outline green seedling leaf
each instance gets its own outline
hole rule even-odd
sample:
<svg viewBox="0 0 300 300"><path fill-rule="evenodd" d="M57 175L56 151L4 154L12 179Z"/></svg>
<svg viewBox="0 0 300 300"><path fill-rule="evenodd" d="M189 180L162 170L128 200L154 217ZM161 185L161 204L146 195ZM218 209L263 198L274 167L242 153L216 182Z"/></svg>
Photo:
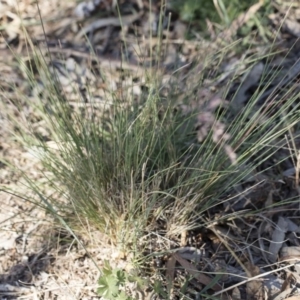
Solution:
<svg viewBox="0 0 300 300"><path fill-rule="evenodd" d="M129 275L128 274L127 279L130 282L134 282L138 284L136 285L140 288L141 288L147 285L148 284L147 280L140 277L136 275Z"/></svg>
<svg viewBox="0 0 300 300"><path fill-rule="evenodd" d="M121 291L117 297L117 298L114 299L118 300L133 300L132 297L128 297L124 291Z"/></svg>
<svg viewBox="0 0 300 300"><path fill-rule="evenodd" d="M110 266L109 261L105 260L104 265L102 271L102 275L99 279L98 282L99 286L97 290L98 294L108 300L132 300L132 298L127 296L125 292L124 291L120 291L120 287L125 285L126 281L128 281L128 276L123 270L119 269L118 268L114 269Z"/></svg>
<svg viewBox="0 0 300 300"><path fill-rule="evenodd" d="M119 283L117 279L114 275L110 274L112 275L104 276L100 277L98 281L99 286L97 290L97 292L99 295L104 297L104 298L109 300L114 299L119 295Z"/></svg>
<svg viewBox="0 0 300 300"><path fill-rule="evenodd" d="M119 269L118 268L115 272L117 280L118 280L119 285L124 285L127 279L127 277L124 271L123 271Z"/></svg>
<svg viewBox="0 0 300 300"><path fill-rule="evenodd" d="M102 268L102 272L103 276L108 276L112 274L113 274L113 272L112 268L107 260L105 260L104 263L104 267Z"/></svg>

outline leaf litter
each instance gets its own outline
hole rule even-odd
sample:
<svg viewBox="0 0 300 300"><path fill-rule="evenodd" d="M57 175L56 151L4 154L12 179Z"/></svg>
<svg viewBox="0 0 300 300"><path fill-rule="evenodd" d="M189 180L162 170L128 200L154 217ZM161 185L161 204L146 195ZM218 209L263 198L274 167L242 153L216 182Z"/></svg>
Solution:
<svg viewBox="0 0 300 300"><path fill-rule="evenodd" d="M191 298L202 292L217 296L222 294L222 299L296 299L298 294L299 274L298 207L284 200L299 196L297 188L298 165L284 158L290 157L290 141L279 142L277 152L260 167L267 172L254 174L228 194L229 199L209 211L208 227L184 232L184 240L169 233L169 243L160 241L165 235L159 224L156 230L159 234L151 241L157 246L149 250L150 254L168 251L159 264L166 264L165 268L158 267L154 272L159 277L165 270L175 298L176 290L182 283L183 278L190 278L185 294ZM49 49L53 58L51 67L57 71L65 93L73 106L84 99L88 103L96 102L105 107L110 104L106 97L113 91L124 95L124 90L130 92L135 82L135 96L138 100L144 96L143 88L147 90L147 71L153 62L137 55L136 37L130 33L134 26L144 34L147 27L157 28L158 12L154 12L153 23L147 25L149 18L143 17L145 6L142 1L137 1L140 11L132 17L128 15L121 30L118 16L110 17L115 1L90 1L91 13L98 9L106 12L107 16L95 22L81 12L81 22L85 23L80 32L78 20L73 15L74 7L69 4L57 13L56 0L47 5L41 3L40 8L48 38L46 48L44 44L44 35L40 25L34 25L27 28L34 42L42 48L46 58ZM1 260L0 291L3 297L14 299L17 294L29 294L32 299L98 299L96 292L99 273L85 253L69 234L58 229L48 230L54 223L46 213L15 197L1 192ZM221 85L227 80L231 82L236 73L228 71L230 62L220 71L222 79L214 87L213 72L204 83L208 88L198 91L198 99L187 105L181 95L183 90L195 91L199 79L184 80L188 75L201 73L201 62L194 70L192 66L199 54L195 42L181 42L182 32L170 32L168 37L170 45L166 44L165 55L159 68L165 83L161 89L161 93L171 93L171 82L175 71L183 80L174 93L183 112L187 114L197 111L197 136L199 142L203 141L212 129L216 143L222 138L222 145L233 163L237 158L235 149L228 145L231 137L226 134L226 125L216 119L215 115L220 107L235 104L233 114L237 114L245 106L254 88L261 90L256 106L266 103L281 94L281 98L285 98L284 89L294 81L298 80L297 39L294 48L288 46L288 54L273 60L266 65L261 61L246 73L243 65L238 66L238 75L244 75L239 84L239 88L233 84L230 93L234 95L231 99L223 99ZM31 149L23 149L11 136L6 119L6 111L0 114L1 128L1 161L9 161L28 173L43 185L46 180L41 175L41 165L30 153ZM1 12L2 25L1 51L13 61L12 56L6 48L6 42L15 47L18 54L25 57L25 40L22 29L22 22L14 8L17 4L12 1L3 2ZM108 243L98 232L89 232L90 237L84 241L100 266L108 259L113 267L128 269L129 265ZM1 88L8 100L13 102L16 97L10 87L11 80L27 93L24 73L20 74L13 65L2 59L1 65L10 79L1 81ZM292 10L277 38L285 48L286 34L298 38L296 10ZM21 176L9 169L5 163L1 166L1 183L14 189L22 183ZM23 18L27 17L25 25L39 20L36 6L25 1L18 4ZM43 137L47 139L47 132L42 129L33 109L23 102L23 110ZM126 60L122 61L122 53L116 44L121 45L124 36L129 46ZM274 76L270 86L263 86L262 73ZM251 208L260 209L270 206L266 213L246 214ZM85 34L94 46L94 54L90 54L90 48L84 44ZM276 23L276 17L285 15L285 11L279 6L277 14L269 18ZM45 87L42 79L32 95L38 95ZM102 244L89 245L90 241L101 241ZM149 45L139 42L150 53ZM282 162L273 168L274 163L271 159ZM252 10L257 10L261 4L260 0ZM11 105L11 112L21 118ZM272 205L280 202L284 204L277 208ZM100 68L92 64L99 60ZM85 90L88 84L90 89L88 96ZM45 194L54 192L45 188ZM107 31L108 26L116 27ZM295 140L297 150L299 141ZM266 72L261 72L267 68L271 68ZM78 14L79 4L75 10ZM221 92L214 93L218 88Z"/></svg>

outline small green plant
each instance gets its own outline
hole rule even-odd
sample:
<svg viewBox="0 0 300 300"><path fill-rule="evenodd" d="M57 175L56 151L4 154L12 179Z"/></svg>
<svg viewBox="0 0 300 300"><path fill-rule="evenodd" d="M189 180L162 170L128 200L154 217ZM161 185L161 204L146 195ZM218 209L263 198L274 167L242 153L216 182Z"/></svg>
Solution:
<svg viewBox="0 0 300 300"><path fill-rule="evenodd" d="M184 1L178 0L174 0L170 2L170 3L174 10L179 12L182 20L190 22L198 22L205 25L205 19L208 19L213 22L222 23L227 25L239 14L244 12L252 5L258 1L254 0L249 1L229 0L219 0L215 1L201 0L188 0Z"/></svg>
<svg viewBox="0 0 300 300"><path fill-rule="evenodd" d="M239 21L238 27L232 31L232 35L237 35L247 40L252 38L251 33L258 31L260 36L267 42L267 38L273 39L271 32L269 32L267 24L268 20L267 16L273 12L272 6L270 0L261 0L262 7L246 21L242 14L247 15L247 11L253 6L258 4L256 0L247 1L233 0L188 0L184 1L178 0L172 0L170 3L170 8L179 16L182 21L190 23L192 30L200 31L203 36L211 37L211 30L207 33L208 20L212 26L213 25L214 34L223 33L223 29L228 28L237 20L241 17L242 22ZM186 37L188 38L193 36L192 32L188 31ZM246 42L249 46L250 41Z"/></svg>
<svg viewBox="0 0 300 300"><path fill-rule="evenodd" d="M112 269L112 268L107 260L105 260L103 270L102 268L103 275L99 278L98 282L99 286L97 290L98 294L108 300L118 299L121 300L130 300L131 298L127 296L125 292L121 290L120 291L120 287L124 286L126 282L126 273L119 269Z"/></svg>
<svg viewBox="0 0 300 300"><path fill-rule="evenodd" d="M140 278L136 276L131 275L120 269L119 268L113 269L107 260L104 261L104 266L102 269L102 274L98 281L98 285L97 293L101 296L108 300L133 300L132 296L128 296L126 292L122 289L126 284L128 282L136 282L138 286L142 286L145 282Z"/></svg>

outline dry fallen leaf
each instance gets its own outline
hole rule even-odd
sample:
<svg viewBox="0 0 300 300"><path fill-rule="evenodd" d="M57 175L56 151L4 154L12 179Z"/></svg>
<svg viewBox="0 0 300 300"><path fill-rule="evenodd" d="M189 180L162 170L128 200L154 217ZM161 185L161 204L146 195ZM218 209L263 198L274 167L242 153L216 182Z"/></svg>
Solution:
<svg viewBox="0 0 300 300"><path fill-rule="evenodd" d="M204 251L202 251L194 247L183 247L179 249L178 248L177 253L184 259L198 263L200 262L202 257L205 255Z"/></svg>
<svg viewBox="0 0 300 300"><path fill-rule="evenodd" d="M293 246L287 247L282 247L282 248L280 252L280 261L289 260L289 261L294 259L296 262L299 261L300 257L300 247L298 246Z"/></svg>
<svg viewBox="0 0 300 300"><path fill-rule="evenodd" d="M270 261L274 263L277 259L278 253L280 249L285 238L285 232L286 234L288 228L288 224L285 218L281 217L279 217L275 230L273 232L272 237L272 241L270 242L269 251L270 252L269 257Z"/></svg>
<svg viewBox="0 0 300 300"><path fill-rule="evenodd" d="M175 275L175 270L176 260L174 256L175 255L171 255L166 264L166 277L168 285L168 290L172 293L173 288L173 284Z"/></svg>
<svg viewBox="0 0 300 300"><path fill-rule="evenodd" d="M264 294L264 287L262 281L258 280L253 280L248 282L247 281L246 288L247 296L247 300L263 300L265 299ZM245 264L245 268L246 267L249 273L252 277L260 274L260 270L259 267L254 265L249 262L248 262L246 263Z"/></svg>
<svg viewBox="0 0 300 300"><path fill-rule="evenodd" d="M249 97L246 93L249 88L258 83L260 79L264 69L264 65L262 62L258 62L248 73L246 73L238 90L235 96L232 100L230 104L232 110L235 114L239 113L245 104L245 103L249 98Z"/></svg>
<svg viewBox="0 0 300 300"><path fill-rule="evenodd" d="M186 260L182 258L179 254L175 253L174 256L174 257L181 265L187 272L194 276L194 278L198 280L199 282L205 286L210 285L213 280L208 276L204 274L200 273L200 272L194 265L190 263ZM216 284L211 287L211 289L213 289L215 291L221 291L222 287L218 284Z"/></svg>
<svg viewBox="0 0 300 300"><path fill-rule="evenodd" d="M290 33L296 37L300 38L300 25L298 21L296 20L294 20L286 19L283 25L285 30L286 30Z"/></svg>
<svg viewBox="0 0 300 300"><path fill-rule="evenodd" d="M236 287L235 287L232 292L232 299L235 300L239 300L241 299L241 295L240 290Z"/></svg>
<svg viewBox="0 0 300 300"><path fill-rule="evenodd" d="M143 13L144 12L140 12L140 13L135 14L122 17L122 21L119 17L114 17L99 19L87 25L81 29L77 35L76 34L75 40L78 40L87 34L92 31L94 31L100 28L106 27L110 25L113 26L125 26L130 24L139 19Z"/></svg>

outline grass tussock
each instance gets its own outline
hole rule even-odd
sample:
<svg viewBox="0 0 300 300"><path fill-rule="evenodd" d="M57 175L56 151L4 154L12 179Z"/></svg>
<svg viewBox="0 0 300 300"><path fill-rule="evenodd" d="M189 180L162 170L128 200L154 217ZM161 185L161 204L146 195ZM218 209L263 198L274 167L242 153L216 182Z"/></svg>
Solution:
<svg viewBox="0 0 300 300"><path fill-rule="evenodd" d="M208 210L226 200L226 196L233 187L252 174L256 167L278 150L276 144L285 134L290 132L299 119L294 98L286 96L285 103L274 101L260 107L255 112L253 108L260 92L255 92L247 106L228 122L228 108L220 110L219 117L204 105L184 112L172 98L163 97L159 94L158 77L154 80L142 102L135 103L130 99L120 99L113 95L113 103L108 104L105 114L89 103L79 110L71 106L63 94L55 73L50 72L44 57L37 53L33 63L39 67L40 77L44 79L45 89L40 99L36 99L41 117L46 123L54 144L43 141L33 132L30 139L26 138L31 147L36 146L41 156L43 166L54 176L49 179L53 188L61 195L60 200L48 198L48 202L56 208L58 214L77 224L79 219L82 224L89 222L109 236L112 242L127 247L133 244L160 219L164 222L167 235L178 235L184 230L205 226L203 217ZM37 86L33 65L26 66L19 60L33 88ZM187 98L187 104L193 101ZM221 97L226 98L225 92Z"/></svg>
<svg viewBox="0 0 300 300"><path fill-rule="evenodd" d="M203 100L199 99L203 94L210 95L205 84L215 57L225 57L226 53L220 51L217 56L212 55L197 79L191 70L196 89L184 91L180 103L173 93L181 79L170 83L168 93L161 94L161 77L150 78L147 90L137 102L129 92L123 97L112 93L106 96L111 100L100 105L92 100L87 103L79 97L78 106L70 104L56 73L51 67L51 57L43 55L33 46L34 58L25 62L23 58L18 58L20 69L26 78L33 93L31 97L20 95L20 102L25 101L33 105L38 120L42 120L43 130L48 131L46 140L30 119L25 126L17 124L21 138L28 148L33 149L42 162L49 187L55 192L51 195L43 196L43 189L25 176L30 187L38 196L37 203L49 210L65 225L75 231L92 226L106 235L112 244L117 246L127 253L137 250L136 246L141 239L159 225L162 233L169 237L179 237L184 231L206 227L217 220L209 217L218 211L218 223L237 216L244 212L224 213L224 206L241 193L237 187L244 181L255 181L257 174L267 172L262 166L279 151L284 137L293 141L296 137L300 119L298 102L292 86L283 94L280 101L271 94L264 103L257 104L268 87L268 83L260 82L247 103L242 107L233 107L224 100L230 99L234 103L245 83L247 76L239 82L239 86L233 94L231 88L241 75L235 73L218 94ZM248 77L259 60L247 64ZM274 70L263 69L266 78L272 79ZM252 214L268 209L263 206L246 212ZM286 157L272 164L270 168L290 158ZM74 92L80 94L74 85Z"/></svg>

